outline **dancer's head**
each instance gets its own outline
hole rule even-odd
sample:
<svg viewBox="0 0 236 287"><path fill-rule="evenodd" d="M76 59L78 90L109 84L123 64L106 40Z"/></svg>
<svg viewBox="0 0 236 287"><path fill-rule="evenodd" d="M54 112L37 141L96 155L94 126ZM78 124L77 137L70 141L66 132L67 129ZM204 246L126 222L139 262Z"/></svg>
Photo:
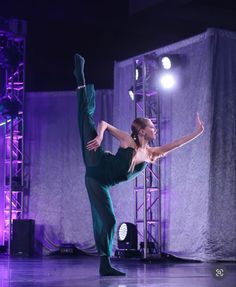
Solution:
<svg viewBox="0 0 236 287"><path fill-rule="evenodd" d="M140 147L140 142L139 138L143 138L142 137L148 142L155 139L157 131L153 123L150 119L146 118L136 118L133 122L131 126L131 136L134 140L138 147L139 145Z"/></svg>

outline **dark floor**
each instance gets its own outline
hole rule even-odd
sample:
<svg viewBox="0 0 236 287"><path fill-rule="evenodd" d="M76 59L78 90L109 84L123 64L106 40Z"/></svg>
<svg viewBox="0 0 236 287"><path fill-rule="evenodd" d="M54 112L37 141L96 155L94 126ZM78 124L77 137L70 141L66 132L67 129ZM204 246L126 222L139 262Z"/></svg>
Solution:
<svg viewBox="0 0 236 287"><path fill-rule="evenodd" d="M133 287L137 286L144 287L152 287L156 286L161 287L205 287L216 287L218 286L231 287L236 287L236 263L205 263L168 261L145 263L138 259L114 259L112 264L127 274L123 277L100 277L98 274L98 265L99 261L97 257L90 257L86 256L76 257L69 257L19 258L15 258L1 255L0 258L0 287L11 287L20 286L25 287L32 286L36 287L39 286L74 287L78 286L83 287L91 287L95 286L102 287ZM222 275L219 280L215 275L218 268L219 276Z"/></svg>

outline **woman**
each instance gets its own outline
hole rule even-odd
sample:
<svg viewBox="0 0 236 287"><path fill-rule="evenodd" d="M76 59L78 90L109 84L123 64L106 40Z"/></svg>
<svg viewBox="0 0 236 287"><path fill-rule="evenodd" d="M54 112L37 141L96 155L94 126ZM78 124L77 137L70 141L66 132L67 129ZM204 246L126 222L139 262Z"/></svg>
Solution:
<svg viewBox="0 0 236 287"><path fill-rule="evenodd" d="M84 58L77 54L75 56L75 65L74 74L77 80L78 108L79 112L78 117L78 121L81 139L83 157L86 168L85 182L91 206L93 222L94 235L97 249L100 256L100 266L99 271L100 275L107 276L111 275L115 276L124 275L126 274L111 267L110 258L116 222L111 199L109 192L109 187L121 182L136 177L146 167L147 163L152 163L177 148L191 141L200 135L204 131L203 123L197 114L197 129L191 134L183 137L169 144L158 147L150 147L148 143L155 138L157 132L155 127L151 120L146 118L138 118L134 120L131 127L132 133L131 135L126 132L120 130L104 121L101 121L96 131L93 116L95 109L95 94L94 85L85 85L84 68ZM116 155L104 151L101 146L104 133L106 130L121 143Z"/></svg>

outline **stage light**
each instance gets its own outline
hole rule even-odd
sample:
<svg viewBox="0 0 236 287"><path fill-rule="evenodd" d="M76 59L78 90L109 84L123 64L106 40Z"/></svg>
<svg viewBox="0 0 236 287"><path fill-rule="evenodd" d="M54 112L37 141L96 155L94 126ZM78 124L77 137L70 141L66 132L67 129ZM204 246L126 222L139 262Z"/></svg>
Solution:
<svg viewBox="0 0 236 287"><path fill-rule="evenodd" d="M123 241L126 237L127 235L128 230L127 225L126 223L122 223L120 226L120 227L118 231L119 240Z"/></svg>
<svg viewBox="0 0 236 287"><path fill-rule="evenodd" d="M134 94L133 85L129 90L128 92L131 100L134 101L134 96L135 98Z"/></svg>
<svg viewBox="0 0 236 287"><path fill-rule="evenodd" d="M132 101L136 101L136 103L141 101L142 99L142 93L139 92L138 94L138 92L134 93L134 89L132 85L128 91L129 96Z"/></svg>
<svg viewBox="0 0 236 287"><path fill-rule="evenodd" d="M137 67L135 70L135 80L137 81L139 77L139 69Z"/></svg>
<svg viewBox="0 0 236 287"><path fill-rule="evenodd" d="M171 67L172 66L170 58L166 56L165 56L161 58L161 61L162 65L165 70L169 70Z"/></svg>
<svg viewBox="0 0 236 287"><path fill-rule="evenodd" d="M173 75L171 74L165 74L161 76L160 81L162 88L167 89L167 90L172 89L175 85L175 80Z"/></svg>
<svg viewBox="0 0 236 287"><path fill-rule="evenodd" d="M186 55L182 54L163 54L159 56L155 59L156 64L156 68L155 75L153 80L154 84L153 84L157 90L164 90L169 91L173 89L179 89L183 83L183 70L187 63L187 59Z"/></svg>
<svg viewBox="0 0 236 287"><path fill-rule="evenodd" d="M137 248L138 237L136 225L131 223L125 222L124 222L119 225L117 237L118 237L118 249L116 249L115 254L116 257L123 258L140 257L141 255L140 251Z"/></svg>
<svg viewBox="0 0 236 287"><path fill-rule="evenodd" d="M118 229L118 247L119 249L128 250L130 249L137 250L137 229L136 225L131 223L126 222L122 222L124 223L121 223Z"/></svg>
<svg viewBox="0 0 236 287"><path fill-rule="evenodd" d="M182 68L186 65L187 61L186 55L182 54L165 54L158 56L156 59L157 69L160 70L174 70L177 68Z"/></svg>
<svg viewBox="0 0 236 287"><path fill-rule="evenodd" d="M135 80L137 81L142 79L142 64L140 60L136 60L135 63Z"/></svg>

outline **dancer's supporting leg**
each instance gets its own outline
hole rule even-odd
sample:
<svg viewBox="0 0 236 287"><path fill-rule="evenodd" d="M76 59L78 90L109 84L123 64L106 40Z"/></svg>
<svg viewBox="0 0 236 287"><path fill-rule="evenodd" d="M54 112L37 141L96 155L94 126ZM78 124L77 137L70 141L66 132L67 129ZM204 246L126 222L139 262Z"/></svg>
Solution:
<svg viewBox="0 0 236 287"><path fill-rule="evenodd" d="M99 271L102 276L114 276L125 275L125 274L115 269L111 266L110 259L115 227L115 217L111 200L108 188L105 187L96 180L86 176L85 181L90 201L92 213L94 234L97 248L100 255L100 266ZM76 77L78 86L81 87L78 90L79 112L79 127L81 139L83 156L86 168L90 166L96 167L103 156L103 151L101 147L95 152L87 151L86 146L87 142L97 136L95 125L93 120L93 116L95 108L95 92L92 84L84 88L85 80L83 69L84 69L84 59L79 55L75 55L75 67L74 74Z"/></svg>
<svg viewBox="0 0 236 287"><path fill-rule="evenodd" d="M96 180L92 178L86 177L85 179L86 187L88 192L91 205L94 233L97 249L100 255L100 266L99 271L100 275L107 276L121 276L126 274L117 270L112 267L110 262L110 258L112 251L112 247L115 229L116 223L113 207L108 188L102 185Z"/></svg>

